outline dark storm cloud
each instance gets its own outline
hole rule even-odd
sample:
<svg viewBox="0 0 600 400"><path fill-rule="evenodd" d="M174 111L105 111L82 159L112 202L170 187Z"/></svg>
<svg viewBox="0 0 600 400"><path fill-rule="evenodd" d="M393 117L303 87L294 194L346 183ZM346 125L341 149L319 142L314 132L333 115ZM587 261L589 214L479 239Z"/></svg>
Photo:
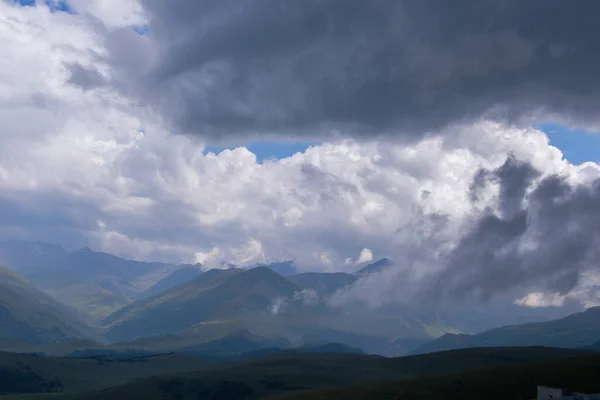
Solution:
<svg viewBox="0 0 600 400"><path fill-rule="evenodd" d="M485 300L518 287L541 286L550 291L567 294L579 283L582 272L598 268L600 232L600 179L589 185L572 185L562 177L552 176L543 179L537 184L532 180L539 175L530 164L509 157L505 164L497 170L478 174L474 186L484 185L481 176L487 176L489 180L498 183L500 192L496 210L488 210L475 222L471 231L462 238L457 247L453 249L442 272L423 288L423 294L427 300L437 302L446 299L474 299Z"/></svg>
<svg viewBox="0 0 600 400"><path fill-rule="evenodd" d="M144 4L151 17L152 36L160 48L160 61L144 79L145 93L185 131L219 137L231 133L271 132L303 134L319 127L339 128L370 133L392 129L407 132L407 136L420 137L426 130L484 115L514 119L537 112L562 115L583 123L594 123L600 90L597 72L600 67L600 3L594 0L567 1L561 0L368 0L179 0L166 2L145 0Z"/></svg>

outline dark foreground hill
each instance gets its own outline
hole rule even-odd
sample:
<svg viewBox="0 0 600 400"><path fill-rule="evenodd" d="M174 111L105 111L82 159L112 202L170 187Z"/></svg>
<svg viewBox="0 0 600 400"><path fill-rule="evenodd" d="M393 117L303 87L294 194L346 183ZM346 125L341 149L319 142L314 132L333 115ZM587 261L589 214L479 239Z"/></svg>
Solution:
<svg viewBox="0 0 600 400"><path fill-rule="evenodd" d="M596 351L600 351L600 340L588 346L582 346L581 349L591 350Z"/></svg>
<svg viewBox="0 0 600 400"><path fill-rule="evenodd" d="M86 358L60 358L0 352L0 394L52 392L73 393L100 389L125 383L134 379L169 373L174 373L190 371L198 371L216 367L214 363L183 355L176 354L147 357L112 358L108 357Z"/></svg>
<svg viewBox="0 0 600 400"><path fill-rule="evenodd" d="M543 361L576 356L583 357L593 353L580 350L541 348L489 348L485 349L473 349L397 358L388 358L355 354L316 353L292 351L286 351L232 363L202 364L199 371L159 376L135 380L121 386L75 395L58 395L55 399L130 399L137 398L150 399L256 399L298 391L339 387L351 383L366 386L401 379L407 379L419 376L536 361ZM61 363L52 370L57 371L56 377L64 386L64 392L76 392L75 382L93 379L90 387L93 391L99 382L109 382L118 375L123 377L127 372L126 361L113 365L100 365L98 360L39 359L49 363ZM66 365L80 362L89 362L90 371L81 371L82 364ZM161 356L150 362L165 363L166 357L176 356ZM75 374L84 374L83 378ZM134 361L132 368L137 367ZM28 357L27 362L33 363Z"/></svg>
<svg viewBox="0 0 600 400"><path fill-rule="evenodd" d="M448 400L476 400L535 399L538 385L568 389L573 392L594 394L600 392L600 355L595 355L538 362L490 367L452 373L372 384L350 386L342 388L301 392L272 397L273 400L332 400L336 399L379 400L405 399L418 400L443 399Z"/></svg>
<svg viewBox="0 0 600 400"><path fill-rule="evenodd" d="M5 268L0 268L0 340L18 340L36 344L53 343L74 339L94 338L96 333L77 312L60 303L45 293L33 286L28 280Z"/></svg>
<svg viewBox="0 0 600 400"><path fill-rule="evenodd" d="M531 346L535 345L568 348L576 348L590 345L600 339L600 307L592 307L583 312L576 313L560 319L551 321L518 325L507 326L489 330L476 335L456 334L447 334L412 351L411 354L419 354L431 352L455 349L477 347L504 346Z"/></svg>

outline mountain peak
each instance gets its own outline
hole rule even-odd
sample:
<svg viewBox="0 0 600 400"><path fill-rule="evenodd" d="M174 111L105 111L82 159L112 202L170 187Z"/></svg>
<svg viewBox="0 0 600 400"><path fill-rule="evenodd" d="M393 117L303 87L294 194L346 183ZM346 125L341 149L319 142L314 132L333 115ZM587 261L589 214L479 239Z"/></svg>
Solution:
<svg viewBox="0 0 600 400"><path fill-rule="evenodd" d="M356 275L364 275L376 272L380 272L396 264L393 261L387 258L382 258L366 266L358 271Z"/></svg>
<svg viewBox="0 0 600 400"><path fill-rule="evenodd" d="M255 267L265 267L275 272L280 275L285 276L289 276L297 273L297 271L293 260L286 260L288 261L275 262L268 264L260 264Z"/></svg>
<svg viewBox="0 0 600 400"><path fill-rule="evenodd" d="M280 274L275 271L267 266L256 266L245 271L244 274L246 277L253 276L280 276Z"/></svg>

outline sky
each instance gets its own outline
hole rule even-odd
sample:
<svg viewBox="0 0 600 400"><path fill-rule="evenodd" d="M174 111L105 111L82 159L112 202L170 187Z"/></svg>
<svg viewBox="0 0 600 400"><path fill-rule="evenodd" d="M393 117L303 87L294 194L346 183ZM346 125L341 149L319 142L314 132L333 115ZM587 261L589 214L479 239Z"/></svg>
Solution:
<svg viewBox="0 0 600 400"><path fill-rule="evenodd" d="M574 129L564 125L549 122L540 125L539 129L545 133L550 139L550 144L560 149L567 160L574 164L581 164L587 162L600 162L600 135L596 132L590 132L583 129Z"/></svg>
<svg viewBox="0 0 600 400"><path fill-rule="evenodd" d="M377 306L392 302L484 302L503 297L527 306L559 305L573 299L585 305L600 304L598 254L600 236L599 87L598 2L583 0L576 7L560 0L502 1L388 0L312 0L289 2L220 0L128 0L0 1L0 239L43 240L74 250L85 246L132 259L202 263L209 268L225 262L243 265L293 259L300 271L354 271L370 261L386 256L397 263L385 276L363 282L339 300L359 299Z"/></svg>

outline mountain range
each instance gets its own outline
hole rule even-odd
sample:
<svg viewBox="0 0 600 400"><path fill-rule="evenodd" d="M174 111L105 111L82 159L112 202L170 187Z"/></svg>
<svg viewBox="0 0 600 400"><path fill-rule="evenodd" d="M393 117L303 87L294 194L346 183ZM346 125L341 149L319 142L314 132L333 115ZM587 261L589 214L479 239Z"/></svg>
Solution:
<svg viewBox="0 0 600 400"><path fill-rule="evenodd" d="M245 269L234 267L204 271L202 265L156 263L134 261L87 249L69 253L56 246L39 243L13 242L1 243L3 259L10 261L13 271L4 268L0 277L0 322L0 348L28 348L25 341L33 348L57 353L94 348L106 351L121 351L129 349L145 352L163 352L223 345L233 343L244 347L243 352L266 351L270 348L293 348L318 343L337 343L361 349L368 353L396 356L412 351L419 353L464 347L542 345L565 347L589 346L600 339L600 315L595 308L550 322L548 316L559 315L560 310L535 311L514 305L505 314L462 312L433 312L393 306L375 309L356 305L330 306L328 300L332 294L350 287L364 276L377 273L393 266L393 260L381 259L361 268L356 274L310 272L297 274L293 262L282 262ZM502 324L505 316L509 326L482 331L476 327ZM547 321L516 325L522 316L525 321ZM62 342L60 349L47 347L54 342ZM12 343L16 339L22 340L17 346Z"/></svg>
<svg viewBox="0 0 600 400"><path fill-rule="evenodd" d="M33 242L14 240L7 240L5 241L0 241L0 265L5 266L17 271L24 267L35 265L43 265L65 256L69 253L60 246L39 241Z"/></svg>
<svg viewBox="0 0 600 400"><path fill-rule="evenodd" d="M43 260L32 256L29 250L21 260L12 252L12 263L7 266L19 265L13 268L27 278L38 287L46 291L57 299L78 309L88 314L94 318L102 318L128 304L158 281L174 271L188 265L176 265L154 262L142 262L124 259L110 254L92 251L88 247L71 253L54 249L53 256ZM37 245L43 249L49 247Z"/></svg>

